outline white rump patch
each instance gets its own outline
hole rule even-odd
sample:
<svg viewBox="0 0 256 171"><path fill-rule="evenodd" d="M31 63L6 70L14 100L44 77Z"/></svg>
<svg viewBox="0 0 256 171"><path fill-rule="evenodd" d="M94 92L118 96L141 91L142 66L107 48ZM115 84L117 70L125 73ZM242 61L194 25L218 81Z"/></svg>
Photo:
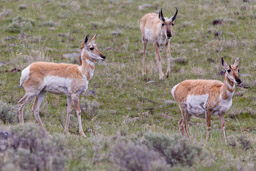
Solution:
<svg viewBox="0 0 256 171"><path fill-rule="evenodd" d="M203 94L205 95L189 95L188 94L186 103L187 107L187 110L189 114L199 117L203 117L199 115L205 115L207 100L208 102L208 96L210 95L206 94Z"/></svg>
<svg viewBox="0 0 256 171"><path fill-rule="evenodd" d="M29 78L30 69L30 65L23 70L22 71L20 79L20 86L22 86Z"/></svg>
<svg viewBox="0 0 256 171"><path fill-rule="evenodd" d="M173 87L171 91L173 97L175 100L175 94L174 94L177 86L179 85L179 83Z"/></svg>

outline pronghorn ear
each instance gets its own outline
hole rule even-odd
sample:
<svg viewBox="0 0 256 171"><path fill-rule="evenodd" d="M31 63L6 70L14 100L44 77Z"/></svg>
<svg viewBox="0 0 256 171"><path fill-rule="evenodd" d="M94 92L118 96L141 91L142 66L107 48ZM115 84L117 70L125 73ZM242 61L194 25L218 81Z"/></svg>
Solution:
<svg viewBox="0 0 256 171"><path fill-rule="evenodd" d="M236 58L234 64L237 68L239 64L239 58Z"/></svg>
<svg viewBox="0 0 256 171"><path fill-rule="evenodd" d="M223 57L221 57L221 62L223 67L224 65L225 70L228 70L229 68L229 67L224 61Z"/></svg>
<svg viewBox="0 0 256 171"><path fill-rule="evenodd" d="M85 46L86 44L87 46L89 35L86 35L84 42Z"/></svg>
<svg viewBox="0 0 256 171"><path fill-rule="evenodd" d="M92 38L90 42L93 43L95 43L96 38L97 34L95 34Z"/></svg>
<svg viewBox="0 0 256 171"><path fill-rule="evenodd" d="M159 19L164 22L165 22L165 20L163 16L162 7L159 12Z"/></svg>
<svg viewBox="0 0 256 171"><path fill-rule="evenodd" d="M175 20L178 13L178 10L176 6L175 9L176 7L176 11L173 17L171 17L172 22L174 22L174 20Z"/></svg>

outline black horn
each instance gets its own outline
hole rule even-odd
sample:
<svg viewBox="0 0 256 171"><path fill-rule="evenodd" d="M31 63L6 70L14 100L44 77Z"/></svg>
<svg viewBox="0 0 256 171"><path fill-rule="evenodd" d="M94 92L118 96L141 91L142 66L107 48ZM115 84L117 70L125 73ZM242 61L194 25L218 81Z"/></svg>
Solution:
<svg viewBox="0 0 256 171"><path fill-rule="evenodd" d="M175 6L176 10L176 11L173 17L172 18L172 22L175 20L178 13L178 10Z"/></svg>
<svg viewBox="0 0 256 171"><path fill-rule="evenodd" d="M164 23L165 21L165 20L163 16L162 7L159 12L159 19L163 21Z"/></svg>

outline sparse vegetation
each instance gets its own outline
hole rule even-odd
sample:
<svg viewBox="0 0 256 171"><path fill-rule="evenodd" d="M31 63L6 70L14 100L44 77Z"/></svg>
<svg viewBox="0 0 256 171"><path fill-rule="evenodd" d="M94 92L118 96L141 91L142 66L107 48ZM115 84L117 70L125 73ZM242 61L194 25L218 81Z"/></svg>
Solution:
<svg viewBox="0 0 256 171"><path fill-rule="evenodd" d="M112 161L109 156L117 142L127 143L130 148L138 152L140 149L145 156L149 154L160 155L159 158L147 158L143 167L149 167L148 161L154 161L155 168L162 164L163 170L167 167L172 169L187 170L255 170L255 153L256 141L255 126L256 114L255 53L256 48L255 41L256 19L255 10L256 2L239 0L190 0L186 1L146 0L137 1L131 0L86 0L82 1L62 0L27 0L11 1L1 0L0 5L0 115L0 132L7 132L23 139L28 136L26 141L21 140L16 151L13 146L6 149L6 140L0 137L0 163L0 170L19 170L23 168L31 167L31 163L43 170L51 167L61 170L117 170L121 168L128 169L128 164L122 165ZM100 50L107 56L106 61L97 64L94 76L90 81L88 90L85 95L81 95L82 121L87 139L78 136L76 112L72 111L70 127L71 135L63 136L66 113L66 97L51 94L47 94L41 106L40 115L49 135L42 133L37 124L28 125L36 123L31 108L32 104L25 106L25 126L17 125L17 102L24 94L23 89L19 88L20 71L33 62L38 61L43 61L63 63L78 63L76 57L65 58L63 54L78 54L82 42L86 34L97 34L98 38L96 42ZM231 145L225 145L222 140L218 117L213 116L210 137L208 144L203 146L205 139L205 123L203 119L191 118L189 124L191 140L188 142L173 135L178 133L178 121L181 116L178 106L174 103L170 91L173 86L185 79L215 79L223 81L223 76L219 74L222 69L219 61L222 56L228 64L233 62L234 58L240 57L240 75L243 82L242 87L236 87L232 108L227 112L225 120L227 137L234 136L235 147ZM154 47L148 42L146 61L147 78L142 77L141 71L142 47L139 25L140 17L149 12L155 12L162 8L165 16L172 16L176 6L179 10L173 29L173 35L170 46L172 59L170 77L162 81L158 81L158 74L154 60ZM160 142L160 138L169 145L161 146L164 152L157 152L153 147ZM163 70L166 71L166 53L164 48L161 53ZM32 154L23 143L29 143L33 150ZM42 152L46 147L52 148L52 153ZM49 159L55 155L56 162L51 165ZM37 163L39 159L45 160L46 166ZM177 153L176 158L167 158ZM31 135L23 134L26 129ZM46 142L41 139L39 135L45 138ZM61 140L60 144L53 139ZM31 138L37 141L30 142ZM208 152L205 158L204 151ZM242 134L244 138L238 139ZM129 157L134 156L129 153ZM149 135L153 136L147 139Z"/></svg>

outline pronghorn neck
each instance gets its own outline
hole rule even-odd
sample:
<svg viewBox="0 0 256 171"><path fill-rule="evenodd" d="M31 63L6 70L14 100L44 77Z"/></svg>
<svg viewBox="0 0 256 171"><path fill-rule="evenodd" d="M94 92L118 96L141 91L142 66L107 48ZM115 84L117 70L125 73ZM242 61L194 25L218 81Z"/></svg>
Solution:
<svg viewBox="0 0 256 171"><path fill-rule="evenodd" d="M235 89L235 83L229 80L227 76L226 77L226 73L225 76L224 83L222 88L221 95L223 99L232 99Z"/></svg>
<svg viewBox="0 0 256 171"><path fill-rule="evenodd" d="M82 74L86 76L87 80L90 80L92 77L94 73L95 67L94 61L95 62L89 55L86 51L86 50L83 49L82 52L81 57L82 63L80 67L81 67L81 70Z"/></svg>

